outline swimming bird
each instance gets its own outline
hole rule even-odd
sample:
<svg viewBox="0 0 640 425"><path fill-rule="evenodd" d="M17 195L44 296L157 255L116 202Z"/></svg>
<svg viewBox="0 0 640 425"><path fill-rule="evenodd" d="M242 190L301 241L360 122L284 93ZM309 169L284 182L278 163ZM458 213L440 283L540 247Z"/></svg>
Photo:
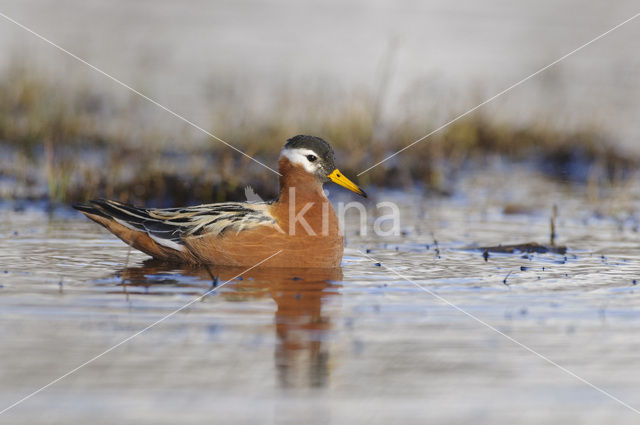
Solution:
<svg viewBox="0 0 640 425"><path fill-rule="evenodd" d="M176 263L211 264L229 266L253 266L268 258L263 266L278 267L299 267L334 268L340 265L343 252L343 239L336 214L323 190L323 184L332 181L364 197L366 193L342 174L335 165L334 151L329 143L318 137L299 135L287 140L279 157L280 189L278 200L264 202L227 202L168 209L140 208L115 201L100 199L73 205L92 220L100 224L131 246L159 260Z"/></svg>

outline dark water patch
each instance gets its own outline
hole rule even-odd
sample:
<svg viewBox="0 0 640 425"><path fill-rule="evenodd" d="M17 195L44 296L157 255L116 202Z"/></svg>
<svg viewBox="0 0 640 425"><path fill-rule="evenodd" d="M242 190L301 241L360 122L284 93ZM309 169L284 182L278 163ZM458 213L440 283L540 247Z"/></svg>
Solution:
<svg viewBox="0 0 640 425"><path fill-rule="evenodd" d="M565 255L567 252L567 248L563 246L542 245L535 242L529 242L531 243L501 245L481 247L472 247L461 248L464 250L470 250L481 251L486 261L489 257L490 253L512 254L525 253L531 254L533 253L544 254L549 253L561 255Z"/></svg>

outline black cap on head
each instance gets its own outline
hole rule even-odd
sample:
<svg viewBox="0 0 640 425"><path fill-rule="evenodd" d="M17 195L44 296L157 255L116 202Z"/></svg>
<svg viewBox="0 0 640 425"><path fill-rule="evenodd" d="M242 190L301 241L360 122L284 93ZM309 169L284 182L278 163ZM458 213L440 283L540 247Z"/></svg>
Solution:
<svg viewBox="0 0 640 425"><path fill-rule="evenodd" d="M287 140L284 149L291 149L302 148L311 150L317 154L319 158L321 158L324 171L328 174L336 168L334 152L329 143L319 137L304 135L297 135Z"/></svg>

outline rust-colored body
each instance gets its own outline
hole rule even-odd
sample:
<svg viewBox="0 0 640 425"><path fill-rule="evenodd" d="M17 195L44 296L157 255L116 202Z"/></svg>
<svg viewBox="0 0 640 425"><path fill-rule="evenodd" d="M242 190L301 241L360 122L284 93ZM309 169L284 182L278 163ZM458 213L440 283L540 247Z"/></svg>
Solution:
<svg viewBox="0 0 640 425"><path fill-rule="evenodd" d="M327 268L340 267L343 251L343 239L336 214L322 189L322 183L314 176L308 173L299 165L291 163L285 156L279 160L280 182L280 195L278 200L269 206L269 211L275 220L277 225L254 225L238 231L231 230L217 234L212 233L183 237L181 250L173 249L156 242L146 232L132 229L110 218L84 211L85 215L105 227L126 243L160 260L174 262L212 264L228 266L253 266L268 258L263 266L276 267L300 267Z"/></svg>

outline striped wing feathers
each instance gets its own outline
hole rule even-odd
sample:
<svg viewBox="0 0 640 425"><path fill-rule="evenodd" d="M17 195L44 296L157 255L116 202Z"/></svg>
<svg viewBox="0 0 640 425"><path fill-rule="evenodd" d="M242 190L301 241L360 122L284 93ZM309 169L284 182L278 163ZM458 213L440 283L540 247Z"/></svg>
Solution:
<svg viewBox="0 0 640 425"><path fill-rule="evenodd" d="M155 209L134 207L114 201L106 200L95 200L90 203L94 213L110 218L131 229L145 232L156 242L174 249L181 250L184 245L184 238L211 235L219 236L229 231L234 231L238 232L265 225L277 227L276 221L269 211L270 203L263 203L232 202L201 205L183 208Z"/></svg>

